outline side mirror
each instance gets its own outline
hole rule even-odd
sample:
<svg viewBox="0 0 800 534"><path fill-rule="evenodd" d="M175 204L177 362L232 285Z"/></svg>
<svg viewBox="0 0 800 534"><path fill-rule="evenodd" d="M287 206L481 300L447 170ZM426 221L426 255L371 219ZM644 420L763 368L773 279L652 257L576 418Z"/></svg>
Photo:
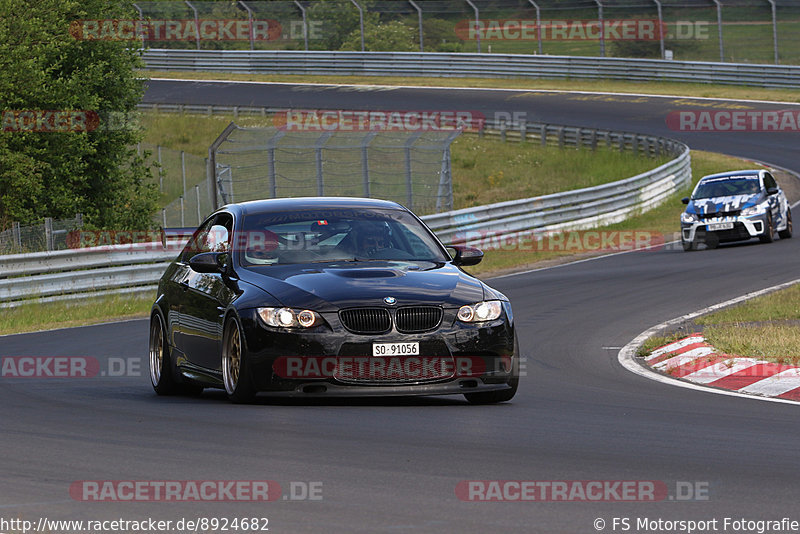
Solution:
<svg viewBox="0 0 800 534"><path fill-rule="evenodd" d="M484 255L480 249L463 245L449 245L447 246L452 258L453 264L459 266L470 266L480 263Z"/></svg>
<svg viewBox="0 0 800 534"><path fill-rule="evenodd" d="M767 189L767 194L771 196L777 194L779 191L780 190L776 187L771 187Z"/></svg>
<svg viewBox="0 0 800 534"><path fill-rule="evenodd" d="M688 205L689 201L690 201L689 197L685 197L681 199L681 202Z"/></svg>
<svg viewBox="0 0 800 534"><path fill-rule="evenodd" d="M228 253L208 252L194 255L189 261L189 265L192 270L201 273L222 273L226 270Z"/></svg>

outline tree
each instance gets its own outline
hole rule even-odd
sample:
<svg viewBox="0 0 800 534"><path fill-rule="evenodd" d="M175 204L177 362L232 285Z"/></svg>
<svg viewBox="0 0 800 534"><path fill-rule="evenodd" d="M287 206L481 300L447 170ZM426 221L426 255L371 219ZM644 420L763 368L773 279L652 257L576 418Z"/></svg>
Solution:
<svg viewBox="0 0 800 534"><path fill-rule="evenodd" d="M135 70L142 66L135 42L116 40L87 40L72 36L70 25L82 20L137 18L129 3L116 0L39 0L35 2L0 0L0 104L3 127L0 132L0 229L15 220L27 225L44 217L67 218L81 212L89 225L104 228L144 229L151 226L151 216L155 212L157 195L150 169L134 148L142 136L141 130L133 124L118 119L132 117L144 91L144 82ZM40 123L22 120L27 115L45 119L51 111L61 111L73 120L64 131L53 131L54 116Z"/></svg>
<svg viewBox="0 0 800 534"><path fill-rule="evenodd" d="M419 49L418 36L414 29L397 20L385 23L365 23L365 50L370 51L414 51ZM361 37L360 28L356 28L347 36L340 49L345 50L361 50Z"/></svg>

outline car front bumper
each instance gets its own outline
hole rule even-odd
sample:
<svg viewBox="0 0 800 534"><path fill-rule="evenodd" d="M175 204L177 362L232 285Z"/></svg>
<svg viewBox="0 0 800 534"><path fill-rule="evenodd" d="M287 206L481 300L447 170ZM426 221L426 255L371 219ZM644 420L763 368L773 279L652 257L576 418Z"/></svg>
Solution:
<svg viewBox="0 0 800 534"><path fill-rule="evenodd" d="M767 228L767 214L748 217L735 217L713 218L691 223L681 222L682 239L686 242L703 241L710 235L714 235L719 241L733 241L750 239L764 234ZM733 223L733 228L725 230L709 230L708 226L720 223Z"/></svg>

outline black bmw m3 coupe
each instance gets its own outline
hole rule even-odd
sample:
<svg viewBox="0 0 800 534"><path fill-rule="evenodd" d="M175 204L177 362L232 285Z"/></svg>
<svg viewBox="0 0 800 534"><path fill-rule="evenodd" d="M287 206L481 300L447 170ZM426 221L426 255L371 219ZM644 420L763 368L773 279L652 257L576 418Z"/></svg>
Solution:
<svg viewBox="0 0 800 534"><path fill-rule="evenodd" d="M398 203L371 199L322 197L266 200L227 205L206 218L161 279L151 316L149 353L151 382L159 395L221 387L233 402L251 402L258 393L296 397L432 395L463 394L471 403L496 403L510 400L516 394L519 378L519 353L510 302L504 295L466 273L461 267L478 264L483 252L463 245L445 246L419 218Z"/></svg>

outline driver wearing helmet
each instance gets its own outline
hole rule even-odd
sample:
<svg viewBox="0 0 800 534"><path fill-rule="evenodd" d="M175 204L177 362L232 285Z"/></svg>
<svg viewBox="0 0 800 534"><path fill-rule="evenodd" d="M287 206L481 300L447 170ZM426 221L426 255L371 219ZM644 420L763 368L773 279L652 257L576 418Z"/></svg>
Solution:
<svg viewBox="0 0 800 534"><path fill-rule="evenodd" d="M372 257L382 250L390 247L390 232L386 223L380 222L370 222L361 223L358 227L356 236L357 250L359 256Z"/></svg>

